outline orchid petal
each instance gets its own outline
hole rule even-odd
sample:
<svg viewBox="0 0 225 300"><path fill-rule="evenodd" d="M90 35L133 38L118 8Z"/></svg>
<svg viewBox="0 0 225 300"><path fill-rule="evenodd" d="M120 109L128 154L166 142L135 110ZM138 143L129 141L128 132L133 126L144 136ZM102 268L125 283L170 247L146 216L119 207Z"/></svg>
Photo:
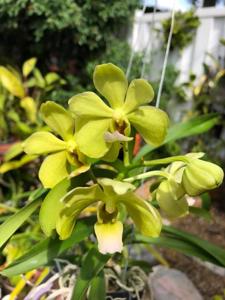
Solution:
<svg viewBox="0 0 225 300"><path fill-rule="evenodd" d="M156 191L156 199L160 207L168 216L169 217L173 219L174 218L180 217L186 215L188 212L188 204L186 198L184 197L185 193L185 192L181 185L176 182L173 180L164 180L163 183L162 181Z"/></svg>
<svg viewBox="0 0 225 300"><path fill-rule="evenodd" d="M114 162L118 157L121 146L119 142L118 142L111 143L111 147L109 143L109 147L110 147L108 152L102 157L102 161L103 160L107 162Z"/></svg>
<svg viewBox="0 0 225 300"><path fill-rule="evenodd" d="M92 118L99 117L107 118L112 116L113 110L103 102L103 100L96 94L92 92L83 92L85 93L78 94L72 97L69 101L69 106L71 111L75 113L75 115L79 116L83 116Z"/></svg>
<svg viewBox="0 0 225 300"><path fill-rule="evenodd" d="M61 210L60 214L56 223L56 229L59 235L61 240L67 239L71 234L76 222L76 220L79 215L85 208L94 203L100 200L101 191L98 185L94 185L90 187L79 187L74 189L68 193L66 195L61 201L65 204L65 207Z"/></svg>
<svg viewBox="0 0 225 300"><path fill-rule="evenodd" d="M128 83L126 77L124 73L121 69L114 65L110 63L106 64L103 64L96 66L93 77L94 84L97 90L104 96L111 106L113 109L118 108L122 106L124 102L125 97L128 85Z"/></svg>
<svg viewBox="0 0 225 300"><path fill-rule="evenodd" d="M125 102L123 109L125 113L129 113L133 111L140 106L147 103L151 102L154 96L154 92L152 87L146 80L142 79L134 79L130 84L127 91Z"/></svg>
<svg viewBox="0 0 225 300"><path fill-rule="evenodd" d="M55 186L58 183L69 175L68 173L67 166L67 160L66 151L60 151L60 152L52 154L46 157L41 165L40 169L39 170L39 177L42 183L45 188L51 188Z"/></svg>
<svg viewBox="0 0 225 300"><path fill-rule="evenodd" d="M38 155L43 154L60 151L66 149L66 143L63 141L54 136L52 133L44 131L42 131L34 133L24 141L23 146L24 151L28 154L34 154Z"/></svg>
<svg viewBox="0 0 225 300"><path fill-rule="evenodd" d="M70 113L61 106L51 101L47 101L47 102L41 105L41 111L42 117L45 122L53 131L61 136L64 140L68 140L69 139L73 136L74 132L74 126L75 122Z"/></svg>
<svg viewBox="0 0 225 300"><path fill-rule="evenodd" d="M123 203L126 207L128 213L133 220L136 226L140 232L144 235L151 237L158 237L161 231L162 225L162 223L160 215L158 212L151 204L140 198L138 196L131 192L130 192L118 198L118 201Z"/></svg>
<svg viewBox="0 0 225 300"><path fill-rule="evenodd" d="M168 117L166 113L159 109L154 107L147 106L143 106L138 109L134 112L128 115L128 118L131 123L142 136L147 143L155 145L160 145L163 141L166 135L168 126Z"/></svg>
<svg viewBox="0 0 225 300"><path fill-rule="evenodd" d="M109 125L111 121L110 119L98 119L87 121L86 119L82 119L77 121L77 132L75 136L78 146L79 150L87 156L91 157L92 158L99 158L105 155L108 150L109 150L110 146L105 142L104 137L105 132L108 131Z"/></svg>

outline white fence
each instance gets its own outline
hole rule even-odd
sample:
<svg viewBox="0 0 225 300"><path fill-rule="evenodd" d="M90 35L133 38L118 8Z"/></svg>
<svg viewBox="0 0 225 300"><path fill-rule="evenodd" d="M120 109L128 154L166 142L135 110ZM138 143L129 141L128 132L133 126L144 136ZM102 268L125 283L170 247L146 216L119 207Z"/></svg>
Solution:
<svg viewBox="0 0 225 300"><path fill-rule="evenodd" d="M225 38L225 8L201 8L196 11L196 13L199 17L201 22L191 44L180 53L175 53L171 52L169 60L169 63L174 63L181 73L179 79L180 82L187 81L191 72L199 76L203 73L203 61L212 65L212 61L206 53L210 53L224 65L225 51L225 46L221 45L219 41L221 38ZM141 11L137 11L135 17L132 35L130 42L135 52L136 51L148 51L151 55L151 60L153 64L151 70L147 70L147 75L145 72L145 76L155 80L159 75L161 70L164 57L164 52L160 50L162 45L155 30L152 30L152 23L155 29L160 28L162 20L170 17L171 13L157 13L153 15L152 13L143 14ZM146 58L148 59L148 54Z"/></svg>

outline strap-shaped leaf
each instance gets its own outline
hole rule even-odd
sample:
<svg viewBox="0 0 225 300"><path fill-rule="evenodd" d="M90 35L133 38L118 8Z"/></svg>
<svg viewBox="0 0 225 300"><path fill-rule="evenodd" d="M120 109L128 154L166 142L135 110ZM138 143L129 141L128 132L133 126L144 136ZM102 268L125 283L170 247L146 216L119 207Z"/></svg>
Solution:
<svg viewBox="0 0 225 300"><path fill-rule="evenodd" d="M100 300L104 300L106 299L105 282L104 273L102 270L92 281L91 283L90 290L88 297L88 300L96 300L96 299Z"/></svg>
<svg viewBox="0 0 225 300"><path fill-rule="evenodd" d="M51 264L52 261L59 256L68 249L69 249L76 244L82 241L92 233L93 229L93 225L95 221L93 218L88 218L78 222L76 228L72 234L70 238L64 241L60 241L58 238L54 239L48 238L46 240L42 241L33 247L29 252L18 259L1 272L0 274L5 276L10 277L21 274L42 266Z"/></svg>
<svg viewBox="0 0 225 300"><path fill-rule="evenodd" d="M156 245L162 247L170 248L182 253L186 255L193 256L197 257L201 259L223 267L225 266L225 250L213 244L194 235L184 231L178 229L171 226L163 226L162 236L158 238L151 238L143 236L139 234L135 235L135 242L142 243L148 243Z"/></svg>
<svg viewBox="0 0 225 300"><path fill-rule="evenodd" d="M94 247L92 248L91 248L84 260L83 264L81 268L79 277L78 277L74 288L73 293L71 300L82 300L84 297L90 284L91 284L92 280L96 278L96 277L99 273L104 267L110 257L109 255L103 255Z"/></svg>
<svg viewBox="0 0 225 300"><path fill-rule="evenodd" d="M185 240L186 241L190 244L196 245L200 248L203 249L209 254L217 260L217 264L218 264L224 267L225 265L225 249L224 249L213 244L208 241L201 239L197 236L185 231L176 228L171 226L164 226L162 230L168 234L171 234L179 239Z"/></svg>
<svg viewBox="0 0 225 300"><path fill-rule="evenodd" d="M2 247L13 234L30 216L37 208L40 205L41 201L40 195L39 197L26 206L10 217L0 226L0 247Z"/></svg>

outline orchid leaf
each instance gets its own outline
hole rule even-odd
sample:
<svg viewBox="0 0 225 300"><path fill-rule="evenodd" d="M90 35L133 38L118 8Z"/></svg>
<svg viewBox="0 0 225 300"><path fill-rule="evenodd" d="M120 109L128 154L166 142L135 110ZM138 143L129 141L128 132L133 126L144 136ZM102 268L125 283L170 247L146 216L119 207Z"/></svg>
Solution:
<svg viewBox="0 0 225 300"><path fill-rule="evenodd" d="M64 241L60 241L58 238L52 239L54 238L48 238L42 241L37 244L27 253L15 261L10 265L2 271L1 270L0 275L11 277L16 275L20 275L31 270L51 264L53 260L62 255L64 252L82 241L92 233L93 229L93 225L95 221L91 218L88 218L78 222L76 228L73 232L70 238Z"/></svg>
<svg viewBox="0 0 225 300"><path fill-rule="evenodd" d="M41 203L41 199L39 196L38 198L34 200L26 206L10 217L2 224L0 226L0 247L2 247L7 241L16 231L30 216L37 208L40 204Z"/></svg>
<svg viewBox="0 0 225 300"><path fill-rule="evenodd" d="M83 300L86 293L88 288L92 282L93 279L96 278L101 271L104 267L107 262L110 258L110 256L108 255L103 255L94 247L89 250L89 251L87 255L84 260L82 267L81 266L80 274L76 281L74 288L73 293L71 300Z"/></svg>

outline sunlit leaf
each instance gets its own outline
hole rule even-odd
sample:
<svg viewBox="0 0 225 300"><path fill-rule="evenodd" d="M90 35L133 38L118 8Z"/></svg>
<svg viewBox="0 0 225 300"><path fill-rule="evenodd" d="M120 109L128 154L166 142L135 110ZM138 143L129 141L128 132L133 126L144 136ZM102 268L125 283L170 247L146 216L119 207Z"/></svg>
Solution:
<svg viewBox="0 0 225 300"><path fill-rule="evenodd" d="M24 88L22 82L10 71L6 68L2 66L0 66L0 80L3 86L13 95L20 98L23 98L25 94Z"/></svg>
<svg viewBox="0 0 225 300"><path fill-rule="evenodd" d="M26 60L23 65L22 68L22 72L24 77L26 77L31 73L34 68L36 64L37 60L36 58L31 58L27 60Z"/></svg>

